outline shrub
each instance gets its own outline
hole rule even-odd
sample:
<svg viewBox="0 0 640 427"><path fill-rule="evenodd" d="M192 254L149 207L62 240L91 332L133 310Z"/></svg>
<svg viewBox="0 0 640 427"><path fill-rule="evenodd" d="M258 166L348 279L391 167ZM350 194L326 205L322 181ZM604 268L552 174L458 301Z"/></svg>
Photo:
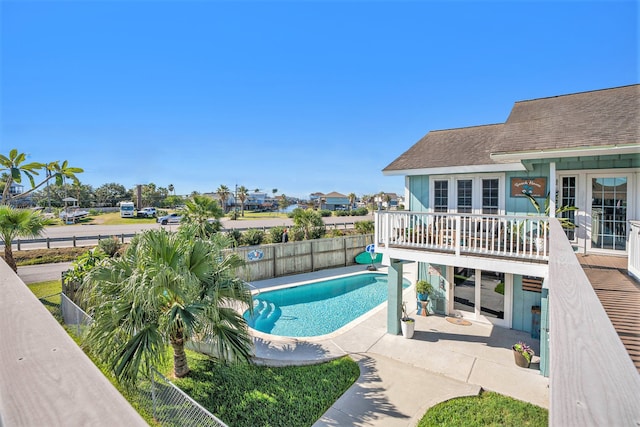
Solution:
<svg viewBox="0 0 640 427"><path fill-rule="evenodd" d="M324 209L316 211L320 214L321 217L330 217L332 215L332 211L325 209Z"/></svg>
<svg viewBox="0 0 640 427"><path fill-rule="evenodd" d="M282 241L282 237L283 233L286 228L287 227L281 226L277 226L269 229L266 237L266 241L269 243L281 243Z"/></svg>
<svg viewBox="0 0 640 427"><path fill-rule="evenodd" d="M366 220L368 221L357 221L354 223L354 227L356 231L360 234L372 234L374 231L375 226L374 225L374 221L370 220Z"/></svg>
<svg viewBox="0 0 640 427"><path fill-rule="evenodd" d="M241 242L242 238L242 232L238 230L233 229L233 230L228 231L224 234L232 240L232 246L235 247L239 246Z"/></svg>
<svg viewBox="0 0 640 427"><path fill-rule="evenodd" d="M303 212L305 210L301 208L296 208L287 214L288 219L289 218L294 218L299 212Z"/></svg>
<svg viewBox="0 0 640 427"><path fill-rule="evenodd" d="M242 233L241 243L250 246L259 245L263 242L265 235L264 231L256 229L250 229Z"/></svg>
<svg viewBox="0 0 640 427"><path fill-rule="evenodd" d="M327 232L328 237L340 237L345 235L344 231L340 229L332 229Z"/></svg>
<svg viewBox="0 0 640 427"><path fill-rule="evenodd" d="M289 239L292 241L300 241L304 240L304 230L301 228L294 227L289 229Z"/></svg>
<svg viewBox="0 0 640 427"><path fill-rule="evenodd" d="M365 207L361 207L351 211L351 215L354 216L365 216L369 214L369 212L367 208Z"/></svg>
<svg viewBox="0 0 640 427"><path fill-rule="evenodd" d="M99 249L101 250L110 257L114 257L119 251L122 247L122 245L116 236L112 236L111 238L100 240L98 244Z"/></svg>
<svg viewBox="0 0 640 427"><path fill-rule="evenodd" d="M337 210L339 211L334 211L334 215L338 217L349 216L351 215L349 211L343 210Z"/></svg>

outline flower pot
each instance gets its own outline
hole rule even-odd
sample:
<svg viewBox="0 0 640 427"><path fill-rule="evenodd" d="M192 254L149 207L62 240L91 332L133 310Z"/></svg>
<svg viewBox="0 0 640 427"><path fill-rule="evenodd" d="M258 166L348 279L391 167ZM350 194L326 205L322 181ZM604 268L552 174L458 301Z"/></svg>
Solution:
<svg viewBox="0 0 640 427"><path fill-rule="evenodd" d="M415 325L415 320L410 318L406 320L401 319L401 328L403 337L409 339L413 337L414 333Z"/></svg>
<svg viewBox="0 0 640 427"><path fill-rule="evenodd" d="M517 366L525 368L529 368L530 364L530 360L527 360L524 355L520 352L514 349L513 350L513 351L515 362Z"/></svg>
<svg viewBox="0 0 640 427"><path fill-rule="evenodd" d="M419 301L427 301L429 298L429 294L427 293L417 293L417 297Z"/></svg>

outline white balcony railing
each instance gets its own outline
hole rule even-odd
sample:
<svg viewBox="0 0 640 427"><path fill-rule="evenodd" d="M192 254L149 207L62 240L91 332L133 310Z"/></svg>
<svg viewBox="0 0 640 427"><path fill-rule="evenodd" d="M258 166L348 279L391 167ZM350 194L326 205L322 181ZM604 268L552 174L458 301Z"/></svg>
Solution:
<svg viewBox="0 0 640 427"><path fill-rule="evenodd" d="M375 217L375 242L377 251L383 253L386 248L398 248L430 250L469 255L484 255L541 260L548 260L548 226L549 218L538 216L457 214L414 212L376 212Z"/></svg>
<svg viewBox="0 0 640 427"><path fill-rule="evenodd" d="M640 221L630 221L629 247L628 250L628 272L637 279L640 280Z"/></svg>

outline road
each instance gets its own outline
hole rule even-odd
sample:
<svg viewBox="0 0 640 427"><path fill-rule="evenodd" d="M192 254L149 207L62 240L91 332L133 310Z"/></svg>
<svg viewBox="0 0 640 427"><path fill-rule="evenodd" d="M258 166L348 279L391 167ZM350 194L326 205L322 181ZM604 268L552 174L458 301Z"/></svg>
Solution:
<svg viewBox="0 0 640 427"><path fill-rule="evenodd" d="M68 270L71 266L72 262L64 262L60 263L44 264L38 265L22 266L18 267L18 275L22 280L26 284L36 283L46 281L57 280L61 279L61 272Z"/></svg>
<svg viewBox="0 0 640 427"><path fill-rule="evenodd" d="M46 228L43 237L55 238L87 236L107 236L138 233L150 229L164 228L168 230L175 230L177 225L162 226L156 223L148 224L114 225L89 225L83 224L52 227ZM70 268L71 262L27 266L18 267L18 275L26 284L59 279L62 272ZM294 222L288 218L267 218L252 220L237 220L223 219L223 228L228 229L267 228L278 226L291 226ZM361 217L327 217L322 219L328 227L347 228L352 228L354 222L372 220L372 215ZM22 243L22 249L33 249L46 247L46 243L38 243L28 244ZM52 243L52 247L66 247L71 246L71 241ZM82 245L98 244L83 240Z"/></svg>
<svg viewBox="0 0 640 427"><path fill-rule="evenodd" d="M163 228L174 232L177 228L178 224L171 224L163 226L157 223L139 223L137 224L109 225L89 224L81 224L47 227L41 237L52 239L49 243L50 248L74 246L73 237L78 238L76 246L94 246L98 244L98 239L86 240L81 238L85 237L100 236L104 237L111 236L132 235L146 230ZM223 218L222 223L223 229L237 229L244 230L252 228L264 229L279 226L293 226L293 221L289 218L273 218L234 220ZM328 228L334 228L345 229L352 228L355 222L374 219L372 215L355 217L350 216L338 217L328 217L322 218ZM29 242L25 239L21 239L20 250L38 249L47 248L47 242ZM52 241L55 239L69 239L64 241ZM18 250L17 246L14 242L13 249ZM5 245L0 242L0 249Z"/></svg>

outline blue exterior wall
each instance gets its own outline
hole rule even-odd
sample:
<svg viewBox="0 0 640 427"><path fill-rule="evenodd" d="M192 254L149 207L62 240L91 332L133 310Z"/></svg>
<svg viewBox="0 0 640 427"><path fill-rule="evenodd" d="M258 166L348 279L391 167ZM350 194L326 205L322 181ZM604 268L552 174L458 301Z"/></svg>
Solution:
<svg viewBox="0 0 640 427"><path fill-rule="evenodd" d="M541 306L541 293L522 290L522 275L513 275L513 304L512 329L523 331L531 333L532 329L532 315L531 310L532 306Z"/></svg>
<svg viewBox="0 0 640 427"><path fill-rule="evenodd" d="M523 197L511 197L510 191L511 185L511 178L527 178L547 177L547 186L544 193L548 193L550 188L549 184L549 163L556 162L556 171L577 170L586 170L632 168L640 168L640 156L630 154L626 155L555 158L532 161L523 161L529 170L521 171L511 171L505 173L505 214L536 214L535 210L527 198ZM408 210L415 211L426 211L429 207L429 175L409 176L409 188L410 194ZM537 200L542 206L544 203L544 197Z"/></svg>
<svg viewBox="0 0 640 427"><path fill-rule="evenodd" d="M429 178L428 174L423 176L413 176L409 178L409 187L410 193L409 206L409 210L414 211L425 211L428 209L429 199Z"/></svg>

